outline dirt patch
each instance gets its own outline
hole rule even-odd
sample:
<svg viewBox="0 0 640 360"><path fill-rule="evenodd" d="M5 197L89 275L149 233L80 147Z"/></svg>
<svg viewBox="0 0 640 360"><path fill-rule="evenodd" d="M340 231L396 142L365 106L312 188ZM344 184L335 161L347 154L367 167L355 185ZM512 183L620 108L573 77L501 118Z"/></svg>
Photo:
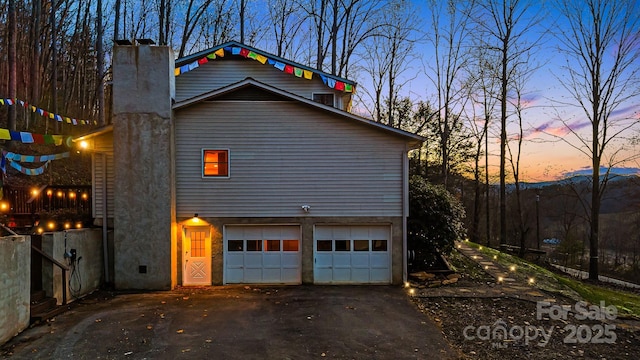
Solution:
<svg viewBox="0 0 640 360"><path fill-rule="evenodd" d="M640 351L640 321L631 319L621 319L605 311L606 307L591 308L586 304L579 304L574 301L559 295L545 293L549 302L544 304L510 297L454 297L424 297L416 296L412 298L420 310L440 326L447 340L469 359L636 359ZM459 283L449 286L453 288L461 286L485 289L495 284L478 270L478 265L457 254L450 261L461 275ZM597 319L583 319L584 315ZM566 308L572 310L565 313Z"/></svg>

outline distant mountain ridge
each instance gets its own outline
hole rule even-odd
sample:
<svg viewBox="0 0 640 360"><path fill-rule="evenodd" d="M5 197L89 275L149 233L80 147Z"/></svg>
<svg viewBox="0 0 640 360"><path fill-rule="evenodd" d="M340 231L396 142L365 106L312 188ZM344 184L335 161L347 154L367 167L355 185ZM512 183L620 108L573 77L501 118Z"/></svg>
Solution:
<svg viewBox="0 0 640 360"><path fill-rule="evenodd" d="M548 181L540 182L520 182L521 188L534 189L545 188L543 187L558 185L565 185L585 183L591 183L591 175L575 175L573 176L564 178L557 180ZM640 182L640 176L636 174L623 175L619 174L609 174L609 178L608 181L611 182L632 180L634 179ZM509 184L507 188L508 189L511 187L515 188L515 184Z"/></svg>

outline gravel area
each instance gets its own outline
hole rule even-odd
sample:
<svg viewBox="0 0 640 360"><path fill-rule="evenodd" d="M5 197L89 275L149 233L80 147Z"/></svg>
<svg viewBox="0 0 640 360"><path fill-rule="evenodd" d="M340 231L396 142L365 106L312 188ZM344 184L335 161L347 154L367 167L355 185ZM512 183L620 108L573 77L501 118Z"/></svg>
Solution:
<svg viewBox="0 0 640 360"><path fill-rule="evenodd" d="M640 319L621 319L604 304L593 306L549 293L548 302L535 302L511 297L426 297L416 296L412 298L420 310L437 323L448 341L463 354L463 359L640 359ZM455 255L451 261L462 277L459 284L451 285L452 289L457 286L485 288L493 285L482 272L477 271L477 265Z"/></svg>

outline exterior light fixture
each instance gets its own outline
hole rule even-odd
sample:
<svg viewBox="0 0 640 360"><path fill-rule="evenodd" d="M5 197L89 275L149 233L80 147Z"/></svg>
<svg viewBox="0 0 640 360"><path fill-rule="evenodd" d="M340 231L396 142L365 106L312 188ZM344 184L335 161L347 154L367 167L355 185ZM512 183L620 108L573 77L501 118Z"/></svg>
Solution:
<svg viewBox="0 0 640 360"><path fill-rule="evenodd" d="M498 279L498 283L502 283L504 280L505 279L501 276L499 276Z"/></svg>
<svg viewBox="0 0 640 360"><path fill-rule="evenodd" d="M533 278L529 278L528 281L529 284L531 285L535 283L535 279Z"/></svg>
<svg viewBox="0 0 640 360"><path fill-rule="evenodd" d="M307 213L310 211L311 207L310 205L304 204L306 205L302 205L301 207L304 212Z"/></svg>
<svg viewBox="0 0 640 360"><path fill-rule="evenodd" d="M510 269L511 272L515 272L516 271L516 267L515 265L511 265L509 269Z"/></svg>
<svg viewBox="0 0 640 360"><path fill-rule="evenodd" d="M483 250L483 247L481 246L479 246L479 250Z"/></svg>
<svg viewBox="0 0 640 360"><path fill-rule="evenodd" d="M192 220L194 223L198 223L200 220L198 214L199 213L195 213L192 219Z"/></svg>

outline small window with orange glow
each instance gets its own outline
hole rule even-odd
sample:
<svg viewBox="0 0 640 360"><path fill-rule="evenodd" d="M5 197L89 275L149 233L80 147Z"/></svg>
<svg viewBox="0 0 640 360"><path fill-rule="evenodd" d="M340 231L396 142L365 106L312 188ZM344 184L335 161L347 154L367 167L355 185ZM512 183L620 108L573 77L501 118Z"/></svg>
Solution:
<svg viewBox="0 0 640 360"><path fill-rule="evenodd" d="M229 150L210 150L204 149L202 154L203 168L203 177L229 177Z"/></svg>
<svg viewBox="0 0 640 360"><path fill-rule="evenodd" d="M297 252L299 249L299 241L297 240L284 240L282 241L283 245L283 251L292 251Z"/></svg>

